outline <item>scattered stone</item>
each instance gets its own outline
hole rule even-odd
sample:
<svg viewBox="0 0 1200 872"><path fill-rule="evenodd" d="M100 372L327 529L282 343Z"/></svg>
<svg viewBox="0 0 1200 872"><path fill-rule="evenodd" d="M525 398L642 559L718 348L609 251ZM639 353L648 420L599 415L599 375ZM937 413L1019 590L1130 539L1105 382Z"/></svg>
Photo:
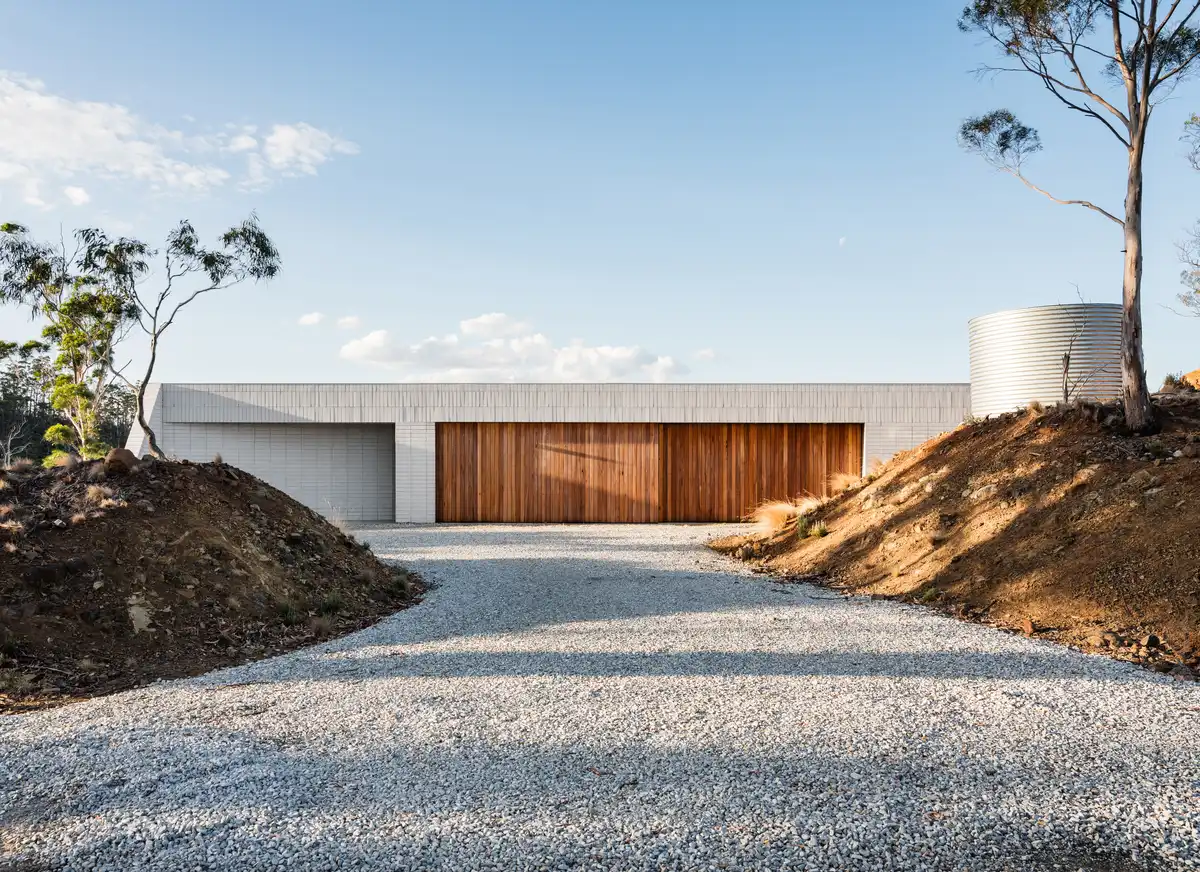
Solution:
<svg viewBox="0 0 1200 872"><path fill-rule="evenodd" d="M1148 634L1141 639L1139 644L1144 648L1151 649L1160 647L1161 641L1159 637L1155 634Z"/></svg>
<svg viewBox="0 0 1200 872"><path fill-rule="evenodd" d="M978 502L991 497L997 493L997 486L994 484L988 484L969 492L968 496L971 501Z"/></svg>
<svg viewBox="0 0 1200 872"><path fill-rule="evenodd" d="M1168 674L1174 679L1182 681L1194 681L1196 677L1193 671L1186 665L1180 663L1171 668Z"/></svg>
<svg viewBox="0 0 1200 872"><path fill-rule="evenodd" d="M1026 617L1022 621L1021 627L1022 631L1025 635L1032 635L1036 633L1038 628L1031 618Z"/></svg>
<svg viewBox="0 0 1200 872"><path fill-rule="evenodd" d="M132 472L138 465L137 457L127 448L114 448L104 457L104 468L107 474Z"/></svg>
<svg viewBox="0 0 1200 872"><path fill-rule="evenodd" d="M1133 489L1142 490L1146 490L1155 487L1161 483L1161 478L1155 475L1146 469L1141 469L1131 475L1125 482L1126 486Z"/></svg>

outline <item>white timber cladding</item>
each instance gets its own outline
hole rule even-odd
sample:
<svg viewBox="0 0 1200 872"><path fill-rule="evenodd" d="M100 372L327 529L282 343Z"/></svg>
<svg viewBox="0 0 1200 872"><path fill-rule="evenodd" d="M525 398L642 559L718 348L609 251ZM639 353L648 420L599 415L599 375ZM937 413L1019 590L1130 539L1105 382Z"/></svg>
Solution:
<svg viewBox="0 0 1200 872"><path fill-rule="evenodd" d="M864 467L874 459L885 460L961 423L970 409L970 387L966 384L161 384L148 389L149 420L168 456L209 461L218 450L227 462L236 463L235 454L220 443L241 439L236 425L331 425L374 424L388 426L387 481L394 477L391 517L400 522L433 522L435 514L435 424L442 422L856 423L864 424ZM140 457L148 448L136 424L127 445ZM364 489L362 513L377 511L380 504ZM334 451L326 455L335 479L343 461ZM287 491L268 475L260 476ZM347 502L358 505L351 493Z"/></svg>

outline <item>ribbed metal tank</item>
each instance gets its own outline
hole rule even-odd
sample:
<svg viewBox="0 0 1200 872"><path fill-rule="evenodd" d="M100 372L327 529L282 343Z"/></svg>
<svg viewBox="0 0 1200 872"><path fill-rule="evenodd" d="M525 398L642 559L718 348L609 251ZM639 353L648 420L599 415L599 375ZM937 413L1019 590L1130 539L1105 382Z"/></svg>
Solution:
<svg viewBox="0 0 1200 872"><path fill-rule="evenodd" d="M1036 400L1048 405L1063 399L1063 355L1070 351L1069 377L1073 388L1071 399L1108 400L1121 395L1120 357L1122 305L1089 303L1046 306L1000 311L969 320L971 400L972 415L980 417L1013 411Z"/></svg>

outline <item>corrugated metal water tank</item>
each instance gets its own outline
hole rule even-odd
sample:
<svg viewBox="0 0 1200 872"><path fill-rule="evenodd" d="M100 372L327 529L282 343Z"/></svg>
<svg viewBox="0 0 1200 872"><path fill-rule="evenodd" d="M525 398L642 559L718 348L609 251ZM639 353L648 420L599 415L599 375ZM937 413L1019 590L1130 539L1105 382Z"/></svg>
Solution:
<svg viewBox="0 0 1200 872"><path fill-rule="evenodd" d="M1036 400L1048 405L1063 400L1063 355L1070 351L1069 379L1072 387L1071 399L1109 400L1121 395L1120 353L1122 305L1089 303L1057 305L1001 311L972 319L969 323L971 393L971 413L978 417L1014 411Z"/></svg>

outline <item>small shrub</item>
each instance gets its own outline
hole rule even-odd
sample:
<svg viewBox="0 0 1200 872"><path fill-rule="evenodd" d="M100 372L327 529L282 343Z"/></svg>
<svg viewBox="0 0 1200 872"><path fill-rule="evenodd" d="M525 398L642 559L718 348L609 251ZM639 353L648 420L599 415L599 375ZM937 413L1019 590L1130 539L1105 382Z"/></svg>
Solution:
<svg viewBox="0 0 1200 872"><path fill-rule="evenodd" d="M810 529L810 522L809 518L805 516L802 516L797 519L796 528L796 534L798 538L805 538L809 535Z"/></svg>
<svg viewBox="0 0 1200 872"><path fill-rule="evenodd" d="M286 626L294 626L300 623L303 617L302 611L297 603L290 599L279 599L276 604L277 612L282 623Z"/></svg>
<svg viewBox="0 0 1200 872"><path fill-rule="evenodd" d="M931 586L931 587L925 589L918 597L918 603L927 604L939 598L940 594L940 590L936 587Z"/></svg>
<svg viewBox="0 0 1200 872"><path fill-rule="evenodd" d="M1164 443L1157 439L1152 439L1144 444L1145 451L1158 459L1172 455L1171 451Z"/></svg>
<svg viewBox="0 0 1200 872"><path fill-rule="evenodd" d="M1180 373L1168 374L1164 379L1161 392L1168 393L1186 392L1189 393L1194 392L1198 389L1186 379L1184 375L1181 371Z"/></svg>
<svg viewBox="0 0 1200 872"><path fill-rule="evenodd" d="M57 468L66 469L73 469L78 463L78 458L73 454L65 450L57 449L46 456L42 463L43 467L49 469Z"/></svg>
<svg viewBox="0 0 1200 872"><path fill-rule="evenodd" d="M815 538L821 538L827 536L829 531L825 521L821 520L811 525L808 532L808 536Z"/></svg>
<svg viewBox="0 0 1200 872"><path fill-rule="evenodd" d="M408 574L402 571L394 574L391 582L389 586L392 595L406 601L411 599L414 591L414 586L412 581Z"/></svg>
<svg viewBox="0 0 1200 872"><path fill-rule="evenodd" d="M323 616L332 616L342 611L345 607L345 601L340 592L332 591L325 595L318 607L317 612Z"/></svg>

